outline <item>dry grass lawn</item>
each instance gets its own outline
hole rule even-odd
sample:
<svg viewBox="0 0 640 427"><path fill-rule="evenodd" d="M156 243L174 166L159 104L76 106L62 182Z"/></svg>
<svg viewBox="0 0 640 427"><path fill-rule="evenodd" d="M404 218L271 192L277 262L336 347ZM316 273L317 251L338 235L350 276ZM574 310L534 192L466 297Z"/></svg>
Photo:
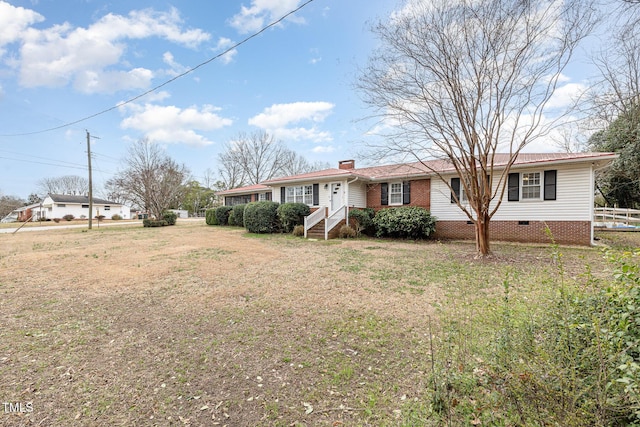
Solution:
<svg viewBox="0 0 640 427"><path fill-rule="evenodd" d="M527 278L553 271L549 248L520 245L495 245L497 261L481 262L473 260L473 243L406 242L370 240L307 241L289 236L252 236L237 228L210 227L201 222L180 222L174 227L155 228L129 227L0 234L0 400L4 403L30 403L33 411L7 414L0 406L0 425L83 426L255 426L428 425L432 420L429 407L430 337L439 335L437 325L501 300L503 281L507 272L521 295L533 295L543 283ZM567 274L579 275L585 262L601 263L597 249L565 248ZM603 264L599 271L605 275L607 266Z"/></svg>

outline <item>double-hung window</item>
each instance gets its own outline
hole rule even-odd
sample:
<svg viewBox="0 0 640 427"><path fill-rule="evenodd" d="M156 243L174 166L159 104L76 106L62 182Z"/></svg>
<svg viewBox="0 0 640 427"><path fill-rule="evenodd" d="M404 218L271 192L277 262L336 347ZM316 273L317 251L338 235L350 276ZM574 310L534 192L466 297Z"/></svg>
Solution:
<svg viewBox="0 0 640 427"><path fill-rule="evenodd" d="M542 200L549 201L556 200L557 174L557 170L546 170L542 172L509 173L508 180L508 201L531 200Z"/></svg>
<svg viewBox="0 0 640 427"><path fill-rule="evenodd" d="M539 200L541 193L541 183L540 172L532 172L530 173L522 173L522 178L521 192L523 200Z"/></svg>
<svg viewBox="0 0 640 427"><path fill-rule="evenodd" d="M389 199L390 205L403 205L403 199L402 182L398 182L396 183L391 183L390 188Z"/></svg>
<svg viewBox="0 0 640 427"><path fill-rule="evenodd" d="M302 186L298 186L286 187L286 203L304 203L308 205L313 205L313 185L304 185Z"/></svg>

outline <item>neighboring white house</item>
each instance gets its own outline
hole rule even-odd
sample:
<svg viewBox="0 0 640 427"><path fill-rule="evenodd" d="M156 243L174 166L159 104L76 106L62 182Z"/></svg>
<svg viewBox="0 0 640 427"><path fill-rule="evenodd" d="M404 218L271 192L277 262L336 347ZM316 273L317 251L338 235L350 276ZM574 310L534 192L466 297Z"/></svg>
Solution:
<svg viewBox="0 0 640 427"><path fill-rule="evenodd" d="M34 220L37 220L36 216L51 220L57 218L62 218L66 215L72 215L78 219L88 218L90 214L92 218L102 214L105 218L109 219L116 214L122 217L122 219L131 219L130 207L115 202L97 198L93 198L93 212L89 213L89 196L72 195L48 194L41 203L41 210L38 204L32 210L38 213L34 216Z"/></svg>

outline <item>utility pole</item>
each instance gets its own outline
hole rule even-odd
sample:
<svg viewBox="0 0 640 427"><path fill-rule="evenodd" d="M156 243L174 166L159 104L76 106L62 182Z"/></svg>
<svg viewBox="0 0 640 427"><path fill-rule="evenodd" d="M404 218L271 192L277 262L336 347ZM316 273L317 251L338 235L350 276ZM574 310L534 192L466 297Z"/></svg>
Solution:
<svg viewBox="0 0 640 427"><path fill-rule="evenodd" d="M89 203L88 227L88 229L92 229L92 219L93 207L92 184L92 170L91 161L90 138L90 134L88 130L86 131L87 143L88 165L88 183L89 189L88 193Z"/></svg>

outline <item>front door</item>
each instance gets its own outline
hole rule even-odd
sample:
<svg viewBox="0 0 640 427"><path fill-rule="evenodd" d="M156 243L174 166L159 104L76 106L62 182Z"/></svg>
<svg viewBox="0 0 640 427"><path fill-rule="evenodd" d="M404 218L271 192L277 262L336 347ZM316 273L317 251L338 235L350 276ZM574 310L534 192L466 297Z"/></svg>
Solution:
<svg viewBox="0 0 640 427"><path fill-rule="evenodd" d="M336 183L331 183L331 212L333 212L339 208L343 205L342 192L341 183L340 182Z"/></svg>

